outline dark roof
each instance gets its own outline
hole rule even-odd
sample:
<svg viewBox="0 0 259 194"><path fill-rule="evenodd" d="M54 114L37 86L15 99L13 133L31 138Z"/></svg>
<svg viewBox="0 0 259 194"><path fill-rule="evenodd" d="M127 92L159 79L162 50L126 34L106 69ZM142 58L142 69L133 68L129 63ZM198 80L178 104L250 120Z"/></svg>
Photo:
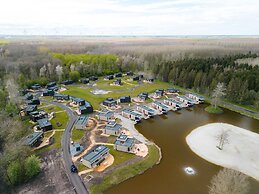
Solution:
<svg viewBox="0 0 259 194"><path fill-rule="evenodd" d="M31 112L37 109L37 105L28 105L25 109L26 112Z"/></svg>
<svg viewBox="0 0 259 194"><path fill-rule="evenodd" d="M38 122L40 128L45 128L43 127L51 126L52 125L47 118L44 118L36 121Z"/></svg>
<svg viewBox="0 0 259 194"><path fill-rule="evenodd" d="M24 142L26 145L32 145L35 141L36 140L43 135L43 132L33 132L33 133L27 136Z"/></svg>

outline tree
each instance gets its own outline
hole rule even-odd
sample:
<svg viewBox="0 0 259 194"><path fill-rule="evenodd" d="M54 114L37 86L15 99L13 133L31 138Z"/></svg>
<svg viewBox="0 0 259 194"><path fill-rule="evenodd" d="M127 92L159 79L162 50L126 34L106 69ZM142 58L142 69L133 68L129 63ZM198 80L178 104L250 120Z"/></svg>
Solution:
<svg viewBox="0 0 259 194"><path fill-rule="evenodd" d="M223 96L226 95L225 90L226 92L226 88L224 83L221 83L219 82L214 90L212 94L212 103L214 106L214 108L216 108L218 104L219 99Z"/></svg>
<svg viewBox="0 0 259 194"><path fill-rule="evenodd" d="M57 76L58 74L59 82L62 80L63 71L63 67L60 65L56 66L56 70L55 68L56 72Z"/></svg>
<svg viewBox="0 0 259 194"><path fill-rule="evenodd" d="M7 170L7 176L8 176L11 183L11 184L16 185L23 182L23 177L24 179L23 175L22 166L20 162L16 161L13 161L8 165Z"/></svg>
<svg viewBox="0 0 259 194"><path fill-rule="evenodd" d="M209 194L243 194L248 193L248 192L250 188L249 177L240 172L231 169L223 168L225 169L219 171L218 174L214 175L211 181L211 185L209 187Z"/></svg>
<svg viewBox="0 0 259 194"><path fill-rule="evenodd" d="M33 177L39 173L41 169L40 166L40 161L38 157L34 155L31 156L27 158L26 158L24 167L25 169L25 174L28 179L32 178Z"/></svg>
<svg viewBox="0 0 259 194"><path fill-rule="evenodd" d="M74 81L75 82L77 82L80 78L80 73L77 71L72 71L74 72L70 72L69 75L70 79Z"/></svg>
<svg viewBox="0 0 259 194"><path fill-rule="evenodd" d="M45 77L46 75L47 69L45 65L44 66L40 68L40 72L39 76L41 77Z"/></svg>
<svg viewBox="0 0 259 194"><path fill-rule="evenodd" d="M219 142L219 143L216 147L221 150L222 150L225 144L230 142L228 140L229 136L228 131L224 130L221 132L221 133L216 136L216 138Z"/></svg>

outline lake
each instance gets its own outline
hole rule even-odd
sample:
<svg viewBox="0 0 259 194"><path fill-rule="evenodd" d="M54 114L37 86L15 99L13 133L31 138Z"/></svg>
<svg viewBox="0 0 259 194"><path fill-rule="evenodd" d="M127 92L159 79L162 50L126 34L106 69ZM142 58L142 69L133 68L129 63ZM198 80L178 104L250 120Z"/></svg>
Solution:
<svg viewBox="0 0 259 194"><path fill-rule="evenodd" d="M170 112L166 115L159 116L146 120L141 123L136 125L137 128L144 136L153 141L162 149L162 155L163 157L160 164L148 170L144 173L111 188L104 193L107 194L208 194L208 186L213 175L214 175L222 168L206 161L193 153L186 143L185 138L192 130L202 125L215 122L223 122L231 124L259 133L259 121L225 109L223 114L219 115L210 114L204 111L204 109L207 105L203 105L197 105L190 109L184 109L178 112ZM250 194L259 194L259 183L254 180L251 180L251 187ZM191 167L196 171L196 175L187 175L184 170L185 167Z"/></svg>

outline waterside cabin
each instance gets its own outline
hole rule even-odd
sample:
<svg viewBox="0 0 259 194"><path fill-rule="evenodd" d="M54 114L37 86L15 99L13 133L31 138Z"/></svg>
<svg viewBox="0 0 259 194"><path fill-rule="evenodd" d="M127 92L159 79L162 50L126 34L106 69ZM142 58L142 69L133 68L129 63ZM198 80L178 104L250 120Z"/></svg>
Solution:
<svg viewBox="0 0 259 194"><path fill-rule="evenodd" d="M183 104L180 105L183 107L192 107L193 105L193 100L190 99L184 96L176 96L175 99Z"/></svg>
<svg viewBox="0 0 259 194"><path fill-rule="evenodd" d="M142 115L130 109L123 109L121 113L122 116L129 119L134 121L138 123L139 122L141 121L142 117Z"/></svg>
<svg viewBox="0 0 259 194"><path fill-rule="evenodd" d="M114 144L114 148L115 150L124 152L131 153L133 152L133 148L135 144L135 139L133 138L131 138L126 135L120 135L116 140Z"/></svg>
<svg viewBox="0 0 259 194"><path fill-rule="evenodd" d="M153 102L152 103L152 107L160 111L161 113L165 114L171 109L169 107L162 103L157 101Z"/></svg>
<svg viewBox="0 0 259 194"><path fill-rule="evenodd" d="M196 94L189 93L185 95L187 96L185 97L187 97L195 101L196 104L200 104L205 102L205 98L201 96L196 95Z"/></svg>
<svg viewBox="0 0 259 194"><path fill-rule="evenodd" d="M164 99L164 104L169 106L173 108L175 110L179 110L183 107L181 107L181 103L180 102L170 98L166 98L168 99Z"/></svg>
<svg viewBox="0 0 259 194"><path fill-rule="evenodd" d="M144 105L139 105L138 107L137 105L137 110L143 114L148 117L153 117L155 114L155 110Z"/></svg>

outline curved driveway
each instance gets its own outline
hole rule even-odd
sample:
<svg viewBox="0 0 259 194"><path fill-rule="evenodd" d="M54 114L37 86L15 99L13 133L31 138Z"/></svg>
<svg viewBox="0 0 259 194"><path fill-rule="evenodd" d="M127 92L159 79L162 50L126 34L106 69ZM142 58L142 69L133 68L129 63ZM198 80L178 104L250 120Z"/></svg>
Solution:
<svg viewBox="0 0 259 194"><path fill-rule="evenodd" d="M64 105L56 102L52 102L46 101L42 99L43 102L57 106L58 106L63 109L68 113L69 119L69 120L66 127L61 141L63 156L64 163L66 172L70 181L72 184L76 193L79 194L89 194L80 176L76 173L71 173L70 169L72 164L73 164L71 155L70 150L71 133L75 122L77 120L77 116L75 115L71 109Z"/></svg>

